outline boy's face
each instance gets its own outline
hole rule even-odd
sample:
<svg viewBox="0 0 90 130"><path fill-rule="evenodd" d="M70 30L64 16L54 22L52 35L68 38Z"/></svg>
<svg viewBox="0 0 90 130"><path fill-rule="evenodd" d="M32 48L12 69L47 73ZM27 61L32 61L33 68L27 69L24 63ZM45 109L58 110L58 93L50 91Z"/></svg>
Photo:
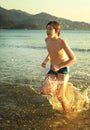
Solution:
<svg viewBox="0 0 90 130"><path fill-rule="evenodd" d="M48 36L52 36L56 33L54 28L50 25L49 24L46 28L46 32Z"/></svg>

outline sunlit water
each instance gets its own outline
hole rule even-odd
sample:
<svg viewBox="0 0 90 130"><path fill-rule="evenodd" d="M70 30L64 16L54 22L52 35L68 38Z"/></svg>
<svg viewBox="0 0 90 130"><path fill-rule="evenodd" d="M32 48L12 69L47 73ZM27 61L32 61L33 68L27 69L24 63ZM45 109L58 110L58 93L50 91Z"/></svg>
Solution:
<svg viewBox="0 0 90 130"><path fill-rule="evenodd" d="M0 30L0 84L16 84L20 86L25 85L27 85L26 84L34 89L34 90L39 91L43 80L49 68L49 64L48 64L46 69L41 68L41 64L43 60L47 54L47 52L44 39L45 39L46 35L45 31L43 30ZM73 65L70 68L70 82L72 83L79 89L83 92L86 92L86 95L84 94L86 97L90 95L90 31L72 31L66 30L68 31L62 31L61 33L61 37L65 39L68 43L74 52L76 56L77 62Z"/></svg>

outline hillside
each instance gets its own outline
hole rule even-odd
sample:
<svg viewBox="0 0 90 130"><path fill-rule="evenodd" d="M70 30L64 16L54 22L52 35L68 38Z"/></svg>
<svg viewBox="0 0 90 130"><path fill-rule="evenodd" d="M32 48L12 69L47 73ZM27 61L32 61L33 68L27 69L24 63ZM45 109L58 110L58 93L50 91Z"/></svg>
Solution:
<svg viewBox="0 0 90 130"><path fill-rule="evenodd" d="M67 29L72 30L90 30L90 24L88 23L83 22L73 21L63 18L61 18L54 16L51 15L43 12L38 14L33 15L23 11L19 10L11 9L13 10L8 10L1 7L0 8L0 29L45 29L46 24L50 21L53 20L58 20L56 21L60 22L61 26L61 28L67 30Z"/></svg>

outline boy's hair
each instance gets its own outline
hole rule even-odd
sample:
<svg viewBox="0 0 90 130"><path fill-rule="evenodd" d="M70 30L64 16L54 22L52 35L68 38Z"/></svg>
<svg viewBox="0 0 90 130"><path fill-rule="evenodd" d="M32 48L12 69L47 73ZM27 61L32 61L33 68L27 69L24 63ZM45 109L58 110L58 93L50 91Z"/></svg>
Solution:
<svg viewBox="0 0 90 130"><path fill-rule="evenodd" d="M46 29L48 25L51 25L55 30L55 31L58 35L59 37L60 33L60 27L61 29L59 22L54 21L50 21L46 26Z"/></svg>

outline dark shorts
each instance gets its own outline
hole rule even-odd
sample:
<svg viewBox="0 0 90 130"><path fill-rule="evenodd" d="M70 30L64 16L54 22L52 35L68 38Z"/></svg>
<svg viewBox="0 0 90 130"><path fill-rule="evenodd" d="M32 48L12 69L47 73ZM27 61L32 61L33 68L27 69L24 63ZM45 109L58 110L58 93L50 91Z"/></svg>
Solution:
<svg viewBox="0 0 90 130"><path fill-rule="evenodd" d="M58 70L59 71L54 71L51 69L49 70L47 74L52 74L57 75L61 73L62 74L69 74L69 68L67 67L65 67Z"/></svg>

